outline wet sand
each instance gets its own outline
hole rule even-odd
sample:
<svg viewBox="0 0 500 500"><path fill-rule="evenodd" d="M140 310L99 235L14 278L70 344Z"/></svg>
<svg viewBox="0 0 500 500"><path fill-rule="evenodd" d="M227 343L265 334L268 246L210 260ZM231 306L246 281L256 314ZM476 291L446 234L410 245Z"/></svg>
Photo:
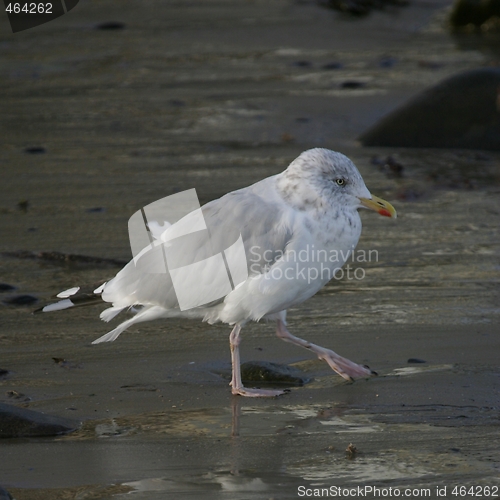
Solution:
<svg viewBox="0 0 500 500"><path fill-rule="evenodd" d="M1 440L0 483L18 499L193 498L297 498L300 488L377 486L405 489L446 487L449 499L454 485L500 486L498 329L499 317L499 153L467 151L361 148L355 139L363 130L407 98L455 72L499 61L490 51L465 50L438 25L446 2L419 3L352 21L310 2L231 2L149 3L81 1L71 13L36 29L11 35L5 18L0 20L1 147L0 252L53 251L122 260L130 258L126 221L138 208L176 191L195 187L202 203L280 171L304 149L320 146L344 152L356 162L370 190L395 204L399 216L396 222L363 212L364 227L358 250L377 250L377 259L350 264L364 278L335 280L312 299L288 312L291 332L377 370L379 377L349 385L304 351L275 338L273 324L251 324L243 330L242 360L263 360L296 365L313 380L280 398L258 401L232 397L224 374L229 368L228 326L180 320L143 324L124 333L117 342L92 347L89 343L111 328L97 319L103 305L35 316L30 312L60 290L109 278L120 269L111 265L0 257L0 282L17 286L14 292L0 293L0 366L11 373L0 381L0 401L82 421L82 429L65 437ZM403 166L403 177L395 177L371 161L391 155ZM1 300L25 293L39 298L33 307L7 306ZM107 21L124 22L123 30L96 30L96 24ZM43 147L46 153L28 154L26 147ZM358 451L352 457L344 451L351 442ZM413 357L426 363L407 363Z"/></svg>

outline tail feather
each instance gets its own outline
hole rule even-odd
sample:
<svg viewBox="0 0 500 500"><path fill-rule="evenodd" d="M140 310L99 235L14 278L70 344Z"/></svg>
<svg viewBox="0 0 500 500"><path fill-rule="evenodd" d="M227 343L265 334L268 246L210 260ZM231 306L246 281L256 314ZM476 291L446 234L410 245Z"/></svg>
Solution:
<svg viewBox="0 0 500 500"><path fill-rule="evenodd" d="M133 324L145 321L148 321L162 317L165 315L165 309L160 306L149 306L151 307L146 307L139 312L133 317L123 322L117 327L111 331L99 338L92 342L92 344L96 344L104 342L110 342L116 340L120 334Z"/></svg>
<svg viewBox="0 0 500 500"><path fill-rule="evenodd" d="M57 294L57 298L64 299L57 302L49 304L34 311L32 313L51 312L66 309L73 307L86 306L100 303L102 302L101 295L102 290L106 282L96 284L89 288L82 289L79 287L74 287ZM97 288L95 287L101 285Z"/></svg>
<svg viewBox="0 0 500 500"><path fill-rule="evenodd" d="M101 312L100 317L102 321L108 322L110 321L125 309L127 308L127 306L123 307L124 306L113 306Z"/></svg>
<svg viewBox="0 0 500 500"><path fill-rule="evenodd" d="M149 305L130 307L130 305L113 305L102 312L100 316L102 320L108 322L118 315L119 313L128 308L136 314L133 317L124 321L114 329L91 343L95 344L114 341L124 331L133 324L145 321L153 320L161 317L165 317L167 312L165 308L157 305ZM101 294L106 283L94 285L91 289L82 290L78 287L74 287L59 293L57 296L63 300L47 305L33 312L49 312L67 309L72 307L85 306L93 304L102 303Z"/></svg>
<svg viewBox="0 0 500 500"><path fill-rule="evenodd" d="M69 299L59 300L58 302L47 305L42 308L38 309L34 311L35 313L42 312L51 312L59 310L61 310L73 307L76 305Z"/></svg>
<svg viewBox="0 0 500 500"><path fill-rule="evenodd" d="M120 334L130 326L135 318L130 318L132 319L127 320L122 323L117 327L111 331L97 339L92 342L92 344L97 344L105 342L110 342L116 340Z"/></svg>
<svg viewBox="0 0 500 500"><path fill-rule="evenodd" d="M76 294L80 289L79 285L78 287L74 287L67 290L63 291L58 294L57 295L58 298L67 298L71 296Z"/></svg>

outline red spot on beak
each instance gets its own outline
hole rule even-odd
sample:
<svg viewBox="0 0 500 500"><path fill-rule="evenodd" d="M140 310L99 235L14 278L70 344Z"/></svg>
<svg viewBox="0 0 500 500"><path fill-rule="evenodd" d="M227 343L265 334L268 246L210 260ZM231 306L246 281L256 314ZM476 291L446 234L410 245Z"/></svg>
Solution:
<svg viewBox="0 0 500 500"><path fill-rule="evenodd" d="M381 209L378 213L383 216L391 217L391 213L389 211L385 209Z"/></svg>

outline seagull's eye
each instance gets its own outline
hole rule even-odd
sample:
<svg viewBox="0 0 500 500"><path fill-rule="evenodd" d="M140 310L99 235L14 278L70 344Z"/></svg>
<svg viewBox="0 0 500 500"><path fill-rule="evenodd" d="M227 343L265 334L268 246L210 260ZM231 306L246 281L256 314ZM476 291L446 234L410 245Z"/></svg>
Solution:
<svg viewBox="0 0 500 500"><path fill-rule="evenodd" d="M335 183L339 186L344 186L346 182L345 179L341 178L339 178L335 180Z"/></svg>

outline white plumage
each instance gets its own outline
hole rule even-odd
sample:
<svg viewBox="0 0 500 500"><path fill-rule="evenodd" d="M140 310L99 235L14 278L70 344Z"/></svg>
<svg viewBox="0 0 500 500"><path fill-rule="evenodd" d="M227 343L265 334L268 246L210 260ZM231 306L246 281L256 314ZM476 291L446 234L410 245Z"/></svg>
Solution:
<svg viewBox="0 0 500 500"><path fill-rule="evenodd" d="M311 350L345 378L373 375L370 370L342 358L333 352L292 336L286 328L286 310L311 297L333 277L335 270L342 266L356 246L361 233L361 221L357 210L364 206L387 216L395 217L395 211L390 204L371 195L354 164L345 155L324 149L312 149L303 153L282 173L263 180L249 187L232 192L203 206L202 211L214 255L224 251L241 236L247 260L249 277L218 301L182 311L169 273L152 274L144 272L148 265L148 254L143 255L140 267L132 260L111 280L95 290L111 307L101 313L101 319L108 322L125 309L140 308L136 314L93 343L115 340L126 329L136 323L162 318L177 317L199 318L210 323L223 322L234 326L230 339L233 365L232 393L248 396L273 396L282 392L243 388L239 372L239 344L241 327L250 320L277 319L277 333L279 337ZM186 241L181 253L186 264L199 261L205 252L202 232ZM178 224L151 225L150 229L156 240L168 243L175 234ZM75 287L58 295L67 301L79 289ZM216 271L205 266L202 273L210 277ZM43 310L55 310L54 304Z"/></svg>

